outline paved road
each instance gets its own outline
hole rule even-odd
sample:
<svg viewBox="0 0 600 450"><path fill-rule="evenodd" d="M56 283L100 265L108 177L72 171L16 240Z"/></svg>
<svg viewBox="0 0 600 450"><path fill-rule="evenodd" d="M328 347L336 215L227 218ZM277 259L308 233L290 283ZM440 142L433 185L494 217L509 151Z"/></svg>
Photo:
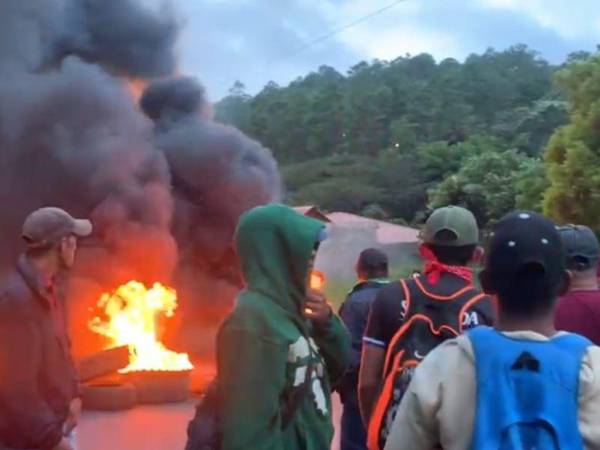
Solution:
<svg viewBox="0 0 600 450"><path fill-rule="evenodd" d="M78 450L182 450L185 444L186 426L193 414L193 402L179 404L138 407L126 412L110 413L85 412L78 430ZM339 411L339 406L336 401L334 412L337 418ZM338 450L339 446L335 443L331 450ZM337 436L334 442L338 442Z"/></svg>

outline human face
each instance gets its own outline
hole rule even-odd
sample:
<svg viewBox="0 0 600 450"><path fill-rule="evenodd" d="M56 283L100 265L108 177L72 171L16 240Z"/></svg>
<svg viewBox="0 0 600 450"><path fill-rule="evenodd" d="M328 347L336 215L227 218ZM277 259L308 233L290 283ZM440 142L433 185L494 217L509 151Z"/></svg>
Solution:
<svg viewBox="0 0 600 450"><path fill-rule="evenodd" d="M60 252L60 261L61 265L65 268L70 268L74 265L77 247L77 238L72 235L65 238L61 241Z"/></svg>

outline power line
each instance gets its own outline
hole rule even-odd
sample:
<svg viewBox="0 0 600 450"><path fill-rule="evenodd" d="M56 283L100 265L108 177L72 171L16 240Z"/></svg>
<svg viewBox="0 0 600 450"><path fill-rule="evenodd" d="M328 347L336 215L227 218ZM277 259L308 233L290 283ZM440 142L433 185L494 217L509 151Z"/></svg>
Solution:
<svg viewBox="0 0 600 450"><path fill-rule="evenodd" d="M392 3L362 17L350 23L346 24L334 29L323 35L310 41L288 54L280 58L270 61L269 64L282 61L293 57L305 51L309 48L317 44L329 39L346 30L369 20L374 17L398 5L407 0L397 0Z"/></svg>

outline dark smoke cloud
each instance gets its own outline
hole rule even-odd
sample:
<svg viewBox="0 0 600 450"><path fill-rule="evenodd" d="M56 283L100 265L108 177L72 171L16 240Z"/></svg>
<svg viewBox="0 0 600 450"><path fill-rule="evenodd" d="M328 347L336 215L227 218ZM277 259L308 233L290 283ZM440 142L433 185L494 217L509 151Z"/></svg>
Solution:
<svg viewBox="0 0 600 450"><path fill-rule="evenodd" d="M207 107L202 86L195 79L186 77L156 82L148 87L140 101L143 110L156 123L156 141L159 148L165 152L172 173L175 196L206 212L205 222L217 217L228 223L228 228L234 227L240 213L257 204L279 199L281 182L276 162L269 150L236 129L207 119L205 114Z"/></svg>
<svg viewBox="0 0 600 450"><path fill-rule="evenodd" d="M59 17L57 12L62 6L60 0L1 0L0 5L0 70L4 71L10 68L19 67L20 69L33 70L37 69L42 61L47 57L54 43L54 39L59 29Z"/></svg>
<svg viewBox="0 0 600 450"><path fill-rule="evenodd" d="M149 78L173 74L176 67L174 47L178 34L179 26L174 14L165 3L158 14L148 9L137 0L68 0L63 21L63 26L54 50L57 56L62 57L69 54L77 55L89 62L97 63L123 74L138 78Z"/></svg>
<svg viewBox="0 0 600 450"><path fill-rule="evenodd" d="M147 115L155 120L157 146L165 153L170 169L176 207L173 230L181 249L180 266L186 281L182 284L194 287L197 276L192 273L185 277L186 267L203 267L205 272L235 281L234 259L231 247L231 240L240 213L254 206L278 200L281 192L281 182L276 162L268 150L236 129L206 119L206 106L203 87L193 78L178 78L159 82L149 86L142 97L141 104ZM193 288L196 296L204 290Z"/></svg>
<svg viewBox="0 0 600 450"><path fill-rule="evenodd" d="M171 79L155 82L146 89L140 103L143 110L151 119L167 127L172 123L196 114L200 114L207 104L204 87L195 79L190 77L180 77L182 78Z"/></svg>
<svg viewBox="0 0 600 450"><path fill-rule="evenodd" d="M27 213L49 204L63 207L75 215L92 218L95 230L92 239L82 243L69 291L75 348L81 354L102 344L82 325L90 318L89 311L103 292L129 280L173 282L180 293L181 303L215 304L224 310L215 293L232 297L231 283L222 280L235 280L235 266L230 247L232 234L240 213L250 207L279 198L278 168L270 152L238 131L212 122L208 116L209 107L200 84L190 79L179 79L152 84L145 97L144 108L154 122L144 115L128 87L127 79L137 75L149 78L174 72L173 46L177 30L169 17L153 15L132 1L68 0L69 9L62 9L62 0L1 0L0 9L0 203L3 207L0 232L4 239L0 251L0 269L10 266L22 248L19 229Z"/></svg>
<svg viewBox="0 0 600 450"><path fill-rule="evenodd" d="M22 73L0 85L0 149L2 157L0 172L1 205L11 214L4 214L2 221L2 235L10 238L4 243L3 255L9 263L20 249L18 230L27 212L44 205L58 205L77 215L91 217L95 226L95 240L80 250L76 279L72 284L72 295L83 308L83 314L103 290L132 279L168 282L176 265L177 247L170 231L173 203L170 191L170 176L164 155L155 148L150 123L139 114L131 96L120 81L111 77L99 68L70 57L56 70L41 74Z"/></svg>

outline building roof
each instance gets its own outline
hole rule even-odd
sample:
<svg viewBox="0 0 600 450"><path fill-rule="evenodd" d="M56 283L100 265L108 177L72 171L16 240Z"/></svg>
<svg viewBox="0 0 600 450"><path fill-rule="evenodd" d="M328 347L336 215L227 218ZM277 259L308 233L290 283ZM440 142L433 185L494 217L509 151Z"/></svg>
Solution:
<svg viewBox="0 0 600 450"><path fill-rule="evenodd" d="M417 242L419 238L419 230L406 226L398 225L387 222L343 212L334 212L327 215L334 226L341 226L351 228L362 228L375 230L377 241L382 244L407 243Z"/></svg>
<svg viewBox="0 0 600 450"><path fill-rule="evenodd" d="M377 241L382 244L408 243L417 242L419 238L419 230L406 226L399 225L344 212L335 212L327 214L314 205L297 206L293 208L300 213L330 223L334 226L339 226L347 228L357 228L371 230L375 231Z"/></svg>

